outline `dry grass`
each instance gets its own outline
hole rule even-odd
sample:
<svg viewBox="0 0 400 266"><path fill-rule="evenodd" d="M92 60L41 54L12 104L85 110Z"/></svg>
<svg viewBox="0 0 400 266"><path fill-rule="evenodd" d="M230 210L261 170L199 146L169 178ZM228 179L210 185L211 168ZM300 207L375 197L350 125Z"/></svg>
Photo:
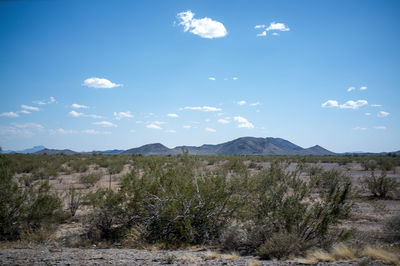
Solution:
<svg viewBox="0 0 400 266"><path fill-rule="evenodd" d="M334 262L335 260L335 259L332 255L325 251L321 250L314 250L310 252L308 252L306 259L310 260L311 261L317 261L330 262Z"/></svg>
<svg viewBox="0 0 400 266"><path fill-rule="evenodd" d="M200 258L195 256L187 255L182 255L184 256L180 256L178 259L178 260L183 261L196 261L200 260Z"/></svg>
<svg viewBox="0 0 400 266"><path fill-rule="evenodd" d="M205 259L218 259L220 256L221 255L214 251L207 251L205 254Z"/></svg>
<svg viewBox="0 0 400 266"><path fill-rule="evenodd" d="M253 260L248 262L247 261L246 266L259 266L262 264L260 262L256 260Z"/></svg>
<svg viewBox="0 0 400 266"><path fill-rule="evenodd" d="M226 254L222 255L222 258L226 260L236 260L240 258L240 256L237 252L233 252L229 254Z"/></svg>
<svg viewBox="0 0 400 266"><path fill-rule="evenodd" d="M333 247L331 251L331 253L336 259L355 260L356 258L356 252L344 244L341 243L334 246Z"/></svg>
<svg viewBox="0 0 400 266"><path fill-rule="evenodd" d="M381 248L379 248L367 246L364 250L363 253L363 255L369 257L374 260L389 264L398 265L400 265L400 261L396 254L393 253L385 250Z"/></svg>

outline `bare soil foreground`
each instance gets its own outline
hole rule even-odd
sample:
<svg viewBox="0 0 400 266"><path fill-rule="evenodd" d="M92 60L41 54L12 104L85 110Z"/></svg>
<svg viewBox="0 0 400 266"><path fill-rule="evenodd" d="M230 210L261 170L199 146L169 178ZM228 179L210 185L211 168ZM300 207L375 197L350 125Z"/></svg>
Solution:
<svg viewBox="0 0 400 266"><path fill-rule="evenodd" d="M252 256L238 256L234 254L221 254L203 249L150 251L146 250L128 249L82 249L74 248L50 249L45 247L37 249L8 249L0 250L0 261L1 265L244 265L248 266L265 265L299 265L299 261L294 260L278 261L273 261L259 260ZM320 262L316 265L385 265L381 263L366 258L357 261L337 262Z"/></svg>

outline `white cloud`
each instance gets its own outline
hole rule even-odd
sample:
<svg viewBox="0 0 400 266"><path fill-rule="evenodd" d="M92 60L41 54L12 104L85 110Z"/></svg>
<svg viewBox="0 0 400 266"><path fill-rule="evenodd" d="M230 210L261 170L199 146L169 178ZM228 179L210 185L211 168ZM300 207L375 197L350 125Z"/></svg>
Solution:
<svg viewBox="0 0 400 266"><path fill-rule="evenodd" d="M275 36L279 36L279 33L275 32L273 32L272 35Z"/></svg>
<svg viewBox="0 0 400 266"><path fill-rule="evenodd" d="M55 130L50 130L50 134L60 134L64 135L71 134L76 134L79 132L75 130L66 130L62 128L59 128Z"/></svg>
<svg viewBox="0 0 400 266"><path fill-rule="evenodd" d="M158 130L163 129L161 127L155 124L150 124L145 126L150 129L156 129Z"/></svg>
<svg viewBox="0 0 400 266"><path fill-rule="evenodd" d="M381 107L383 105L377 104L371 104L372 107Z"/></svg>
<svg viewBox="0 0 400 266"><path fill-rule="evenodd" d="M380 130L386 130L386 127L384 126L374 126L375 129Z"/></svg>
<svg viewBox="0 0 400 266"><path fill-rule="evenodd" d="M217 122L222 124L226 124L230 123L228 120L224 119L218 119Z"/></svg>
<svg viewBox="0 0 400 266"><path fill-rule="evenodd" d="M113 122L105 121L102 121L98 122L94 122L91 124L98 125L105 127L116 127L118 126L112 123Z"/></svg>
<svg viewBox="0 0 400 266"><path fill-rule="evenodd" d="M132 112L129 111L125 112L114 112L113 114L116 120L120 120L124 118L131 118L135 117L130 113Z"/></svg>
<svg viewBox="0 0 400 266"><path fill-rule="evenodd" d="M245 105L247 102L243 100L240 101L236 103L239 105Z"/></svg>
<svg viewBox="0 0 400 266"><path fill-rule="evenodd" d="M214 107L207 106L203 106L201 107L185 107L182 109L187 110L197 110L207 112L214 112L221 111L222 109Z"/></svg>
<svg viewBox="0 0 400 266"><path fill-rule="evenodd" d="M254 128L254 125L245 118L240 116L236 116L235 118L234 116L234 120L238 123L238 127L241 128Z"/></svg>
<svg viewBox="0 0 400 266"><path fill-rule="evenodd" d="M250 106L256 106L260 105L260 102L254 102L256 103L251 103Z"/></svg>
<svg viewBox="0 0 400 266"><path fill-rule="evenodd" d="M32 112L25 110L21 110L20 113L26 114L30 114Z"/></svg>
<svg viewBox="0 0 400 266"><path fill-rule="evenodd" d="M364 114L367 116L370 116L372 114L368 112Z"/></svg>
<svg viewBox="0 0 400 266"><path fill-rule="evenodd" d="M335 100L329 100L327 101L321 105L323 108L330 107L339 107L339 105L337 101Z"/></svg>
<svg viewBox="0 0 400 266"><path fill-rule="evenodd" d="M85 109L90 108L88 106L84 105L82 105L74 103L74 104L71 105L71 108L78 109Z"/></svg>
<svg viewBox="0 0 400 266"><path fill-rule="evenodd" d="M261 33L256 35L259 37L263 37L267 35L267 31L265 30Z"/></svg>
<svg viewBox="0 0 400 266"><path fill-rule="evenodd" d="M176 130L167 130L164 132L171 133L176 133Z"/></svg>
<svg viewBox="0 0 400 266"><path fill-rule="evenodd" d="M232 80L236 80L234 81L238 80L238 77L233 77Z"/></svg>
<svg viewBox="0 0 400 266"><path fill-rule="evenodd" d="M94 114L89 114L84 116L90 117L96 119L100 119L104 117Z"/></svg>
<svg viewBox="0 0 400 266"><path fill-rule="evenodd" d="M356 88L352 86L353 87L350 87L346 90L349 92L350 92L356 89Z"/></svg>
<svg viewBox="0 0 400 266"><path fill-rule="evenodd" d="M73 117L80 117L84 116L84 113L79 113L73 110L68 113L68 114Z"/></svg>
<svg viewBox="0 0 400 266"><path fill-rule="evenodd" d="M1 126L0 124L0 135L8 136L13 135L26 137L30 137L34 135L34 134L43 130L44 128L42 125L34 123L28 123L22 124L12 123L11 126Z"/></svg>
<svg viewBox="0 0 400 266"><path fill-rule="evenodd" d="M360 86L360 90L363 90L361 91L366 90L367 90L367 87L366 86L362 86L361 88Z"/></svg>
<svg viewBox="0 0 400 266"><path fill-rule="evenodd" d="M42 129L45 128L41 125L36 123L28 123L22 124L12 123L12 125L18 128L27 128L38 129Z"/></svg>
<svg viewBox="0 0 400 266"><path fill-rule="evenodd" d="M86 134L95 135L108 135L112 133L108 131L99 131L91 129L89 129L81 131Z"/></svg>
<svg viewBox="0 0 400 266"><path fill-rule="evenodd" d="M188 125L184 125L183 128L185 129L189 129L193 126Z"/></svg>
<svg viewBox="0 0 400 266"><path fill-rule="evenodd" d="M118 87L122 86L122 84L118 84L111 82L111 81L104 78L99 78L94 77L84 80L84 81L82 85L85 86L93 88L111 88Z"/></svg>
<svg viewBox="0 0 400 266"><path fill-rule="evenodd" d="M208 79L212 81L215 81L217 79L214 77L209 77Z"/></svg>
<svg viewBox="0 0 400 266"><path fill-rule="evenodd" d="M364 127L360 127L358 126L352 129L357 130L359 130L364 131L368 129Z"/></svg>
<svg viewBox="0 0 400 266"><path fill-rule="evenodd" d="M340 105L339 107L342 109L357 109L363 106L368 104L369 103L365 100L360 100L354 101L350 100L345 103Z"/></svg>
<svg viewBox="0 0 400 266"><path fill-rule="evenodd" d="M56 102L55 98L51 96L49 99L49 103L48 101L49 104L55 102Z"/></svg>
<svg viewBox="0 0 400 266"><path fill-rule="evenodd" d="M154 124L159 125L165 124L168 122L158 121L154 121Z"/></svg>
<svg viewBox="0 0 400 266"><path fill-rule="evenodd" d="M379 117L385 117L389 116L390 113L389 112L381 111L376 115Z"/></svg>
<svg viewBox="0 0 400 266"><path fill-rule="evenodd" d="M21 105L21 108L26 110L33 111L39 111L40 109L38 107L34 107L25 105Z"/></svg>
<svg viewBox="0 0 400 266"><path fill-rule="evenodd" d="M194 16L195 14L189 10L185 12L181 12L177 14L177 18L180 20L179 25L184 26L184 31L186 32L188 31L203 38L207 38L209 39L223 37L227 35L227 31L224 25L220 22L213 20L209 18L205 17L201 19L195 19Z"/></svg>
<svg viewBox="0 0 400 266"><path fill-rule="evenodd" d="M179 116L177 114L173 113L170 113L166 115L169 117L174 118L178 118Z"/></svg>
<svg viewBox="0 0 400 266"><path fill-rule="evenodd" d="M271 22L269 26L267 27L264 25L256 25L255 28L258 29L265 29L262 33L258 34L256 35L260 37L266 36L268 31L290 31L290 28L288 27L283 23L279 23ZM273 35L276 35L276 32L274 32Z"/></svg>
<svg viewBox="0 0 400 266"><path fill-rule="evenodd" d="M14 117L19 117L18 113L12 112L3 112L5 113L1 113L0 116L1 117L8 117L12 118L10 117L16 118Z"/></svg>
<svg viewBox="0 0 400 266"><path fill-rule="evenodd" d="M215 129L206 127L205 130L205 131L210 132L216 132L216 130Z"/></svg>
<svg viewBox="0 0 400 266"><path fill-rule="evenodd" d="M34 104L43 105L45 105L47 103L43 101L33 101Z"/></svg>

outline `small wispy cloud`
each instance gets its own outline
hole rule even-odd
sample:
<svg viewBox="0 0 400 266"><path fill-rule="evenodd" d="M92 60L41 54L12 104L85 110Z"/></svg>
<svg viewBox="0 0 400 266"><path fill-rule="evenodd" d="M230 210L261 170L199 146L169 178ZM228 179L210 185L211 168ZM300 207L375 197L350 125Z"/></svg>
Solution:
<svg viewBox="0 0 400 266"><path fill-rule="evenodd" d="M84 113L80 113L73 110L68 113L68 114L73 117L81 117L85 115Z"/></svg>
<svg viewBox="0 0 400 266"><path fill-rule="evenodd" d="M213 20L213 19L206 17L199 19L194 18L195 14L189 10L185 12L181 12L177 14L177 18L180 20L179 25L182 25L184 28L185 33L188 31L203 38L211 39L223 37L227 35L227 31L225 27L221 22Z"/></svg>
<svg viewBox="0 0 400 266"><path fill-rule="evenodd" d="M179 116L177 114L173 113L170 113L166 115L169 117L174 118L178 118Z"/></svg>
<svg viewBox="0 0 400 266"><path fill-rule="evenodd" d="M383 105L377 104L371 104L371 107L381 107Z"/></svg>
<svg viewBox="0 0 400 266"><path fill-rule="evenodd" d="M369 103L365 100L359 100L355 101L351 100L348 101L343 104L338 105L340 104L335 100L329 100L321 104L321 107L326 108L332 107L336 107L342 109L357 109L363 106L368 104Z"/></svg>
<svg viewBox="0 0 400 266"><path fill-rule="evenodd" d="M184 125L183 128L185 129L189 129L193 127L190 125Z"/></svg>
<svg viewBox="0 0 400 266"><path fill-rule="evenodd" d="M198 107L194 107L186 106L188 107L184 107L183 110L197 110L205 112L217 112L222 110L223 109L214 107L206 106Z"/></svg>
<svg viewBox="0 0 400 266"><path fill-rule="evenodd" d="M321 104L321 107L325 108L334 107L339 107L339 103L335 100L329 100Z"/></svg>
<svg viewBox="0 0 400 266"><path fill-rule="evenodd" d="M236 80L240 79L237 77L233 77L232 80L236 81Z"/></svg>
<svg viewBox="0 0 400 266"><path fill-rule="evenodd" d="M28 122L23 124L13 123L12 122L10 126L4 126L0 125L0 135L5 136L9 136L11 135L16 136L27 137L31 137L37 133L42 132L44 128L42 125L36 123L32 123Z"/></svg>
<svg viewBox="0 0 400 266"><path fill-rule="evenodd" d="M257 102L249 104L251 106L256 106L260 105L260 102Z"/></svg>
<svg viewBox="0 0 400 266"><path fill-rule="evenodd" d="M240 116L235 116L234 118L234 122L235 120L238 124L237 127L240 128L250 128L248 129L254 128L254 125L245 118Z"/></svg>
<svg viewBox="0 0 400 266"><path fill-rule="evenodd" d="M85 80L84 81L82 85L85 86L92 88L111 88L120 87L123 85L114 83L107 79L103 78L92 77Z"/></svg>
<svg viewBox="0 0 400 266"><path fill-rule="evenodd" d="M93 122L92 124L101 126L106 127L116 127L118 126L112 123L113 122L105 121L101 121L97 122Z"/></svg>
<svg viewBox="0 0 400 266"><path fill-rule="evenodd" d="M33 111L38 111L41 110L37 107L30 106L26 105L21 105L21 108L26 110Z"/></svg>
<svg viewBox="0 0 400 266"><path fill-rule="evenodd" d="M368 129L364 127L357 126L357 127L352 128L355 130L359 130L364 131Z"/></svg>
<svg viewBox="0 0 400 266"><path fill-rule="evenodd" d="M363 87L360 87L361 92L362 91L367 90L367 87L365 86L361 86Z"/></svg>
<svg viewBox="0 0 400 266"><path fill-rule="evenodd" d="M48 101L38 100L40 101L33 101L34 104L43 105L50 104L56 102L56 99L52 96L50 96Z"/></svg>
<svg viewBox="0 0 400 266"><path fill-rule="evenodd" d="M212 81L215 81L217 79L214 77L209 77L208 79Z"/></svg>
<svg viewBox="0 0 400 266"><path fill-rule="evenodd" d="M380 117L385 117L389 116L390 113L389 112L381 111L379 112L378 112L377 116Z"/></svg>
<svg viewBox="0 0 400 266"><path fill-rule="evenodd" d="M374 129L381 130L386 130L386 126L374 126Z"/></svg>
<svg viewBox="0 0 400 266"><path fill-rule="evenodd" d="M130 111L125 111L127 112L114 112L113 114L116 120L122 120L124 118L132 118L134 117L131 113Z"/></svg>
<svg viewBox="0 0 400 266"><path fill-rule="evenodd" d="M353 87L350 87L346 90L349 92L354 91L356 88L352 86Z"/></svg>
<svg viewBox="0 0 400 266"><path fill-rule="evenodd" d="M66 135L72 134L76 134L80 133L76 130L68 130L61 128L60 128L53 130L54 129L49 130L50 134L57 134Z"/></svg>
<svg viewBox="0 0 400 266"><path fill-rule="evenodd" d="M159 130L163 129L159 126L155 124L150 124L145 126L150 129L155 129Z"/></svg>
<svg viewBox="0 0 400 266"><path fill-rule="evenodd" d="M365 113L366 116L370 116L372 114L368 112Z"/></svg>
<svg viewBox="0 0 400 266"><path fill-rule="evenodd" d="M31 112L26 110L22 110L20 111L19 112L19 113L26 114L30 114Z"/></svg>
<svg viewBox="0 0 400 266"><path fill-rule="evenodd" d="M111 132L107 131L99 131L92 129L86 129L88 130L84 130L81 132L86 134L93 135L108 135L112 134Z"/></svg>
<svg viewBox="0 0 400 266"><path fill-rule="evenodd" d="M169 130L164 131L167 133L176 133L176 130L171 129Z"/></svg>
<svg viewBox="0 0 400 266"><path fill-rule="evenodd" d="M78 109L85 109L90 108L88 106L84 105L82 105L74 103L74 104L71 105L71 108Z"/></svg>
<svg viewBox="0 0 400 266"><path fill-rule="evenodd" d="M5 113L1 113L0 116L1 117L5 117L14 118L19 117L18 113L12 112L3 112Z"/></svg>
<svg viewBox="0 0 400 266"><path fill-rule="evenodd" d="M243 100L240 101L236 103L239 105L245 105L247 102Z"/></svg>
<svg viewBox="0 0 400 266"><path fill-rule="evenodd" d="M212 128L207 127L206 126L205 131L210 132L216 132L216 130Z"/></svg>
<svg viewBox="0 0 400 266"><path fill-rule="evenodd" d="M265 25L257 25L256 24L255 29L263 29L265 30L261 33L256 35L259 37L263 37L266 36L268 31L278 31L284 32L285 31L290 31L290 28L288 27L283 23L279 23L271 22L269 26L268 27ZM277 35L275 34L274 34L272 35ZM273 32L275 33L277 32Z"/></svg>
<svg viewBox="0 0 400 266"><path fill-rule="evenodd" d="M218 119L217 122L222 124L226 124L230 123L230 121L226 119Z"/></svg>

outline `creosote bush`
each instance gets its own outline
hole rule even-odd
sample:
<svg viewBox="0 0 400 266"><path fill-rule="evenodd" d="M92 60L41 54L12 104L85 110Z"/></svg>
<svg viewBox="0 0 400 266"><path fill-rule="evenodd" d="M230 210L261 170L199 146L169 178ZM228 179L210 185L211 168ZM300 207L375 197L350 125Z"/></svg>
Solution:
<svg viewBox="0 0 400 266"><path fill-rule="evenodd" d="M365 176L363 182L367 189L372 193L374 197L384 198L388 197L391 193L396 192L399 185L399 183L393 178L391 178L387 177L386 171L382 171L380 175L376 176L374 171L371 171L371 175L369 176Z"/></svg>

